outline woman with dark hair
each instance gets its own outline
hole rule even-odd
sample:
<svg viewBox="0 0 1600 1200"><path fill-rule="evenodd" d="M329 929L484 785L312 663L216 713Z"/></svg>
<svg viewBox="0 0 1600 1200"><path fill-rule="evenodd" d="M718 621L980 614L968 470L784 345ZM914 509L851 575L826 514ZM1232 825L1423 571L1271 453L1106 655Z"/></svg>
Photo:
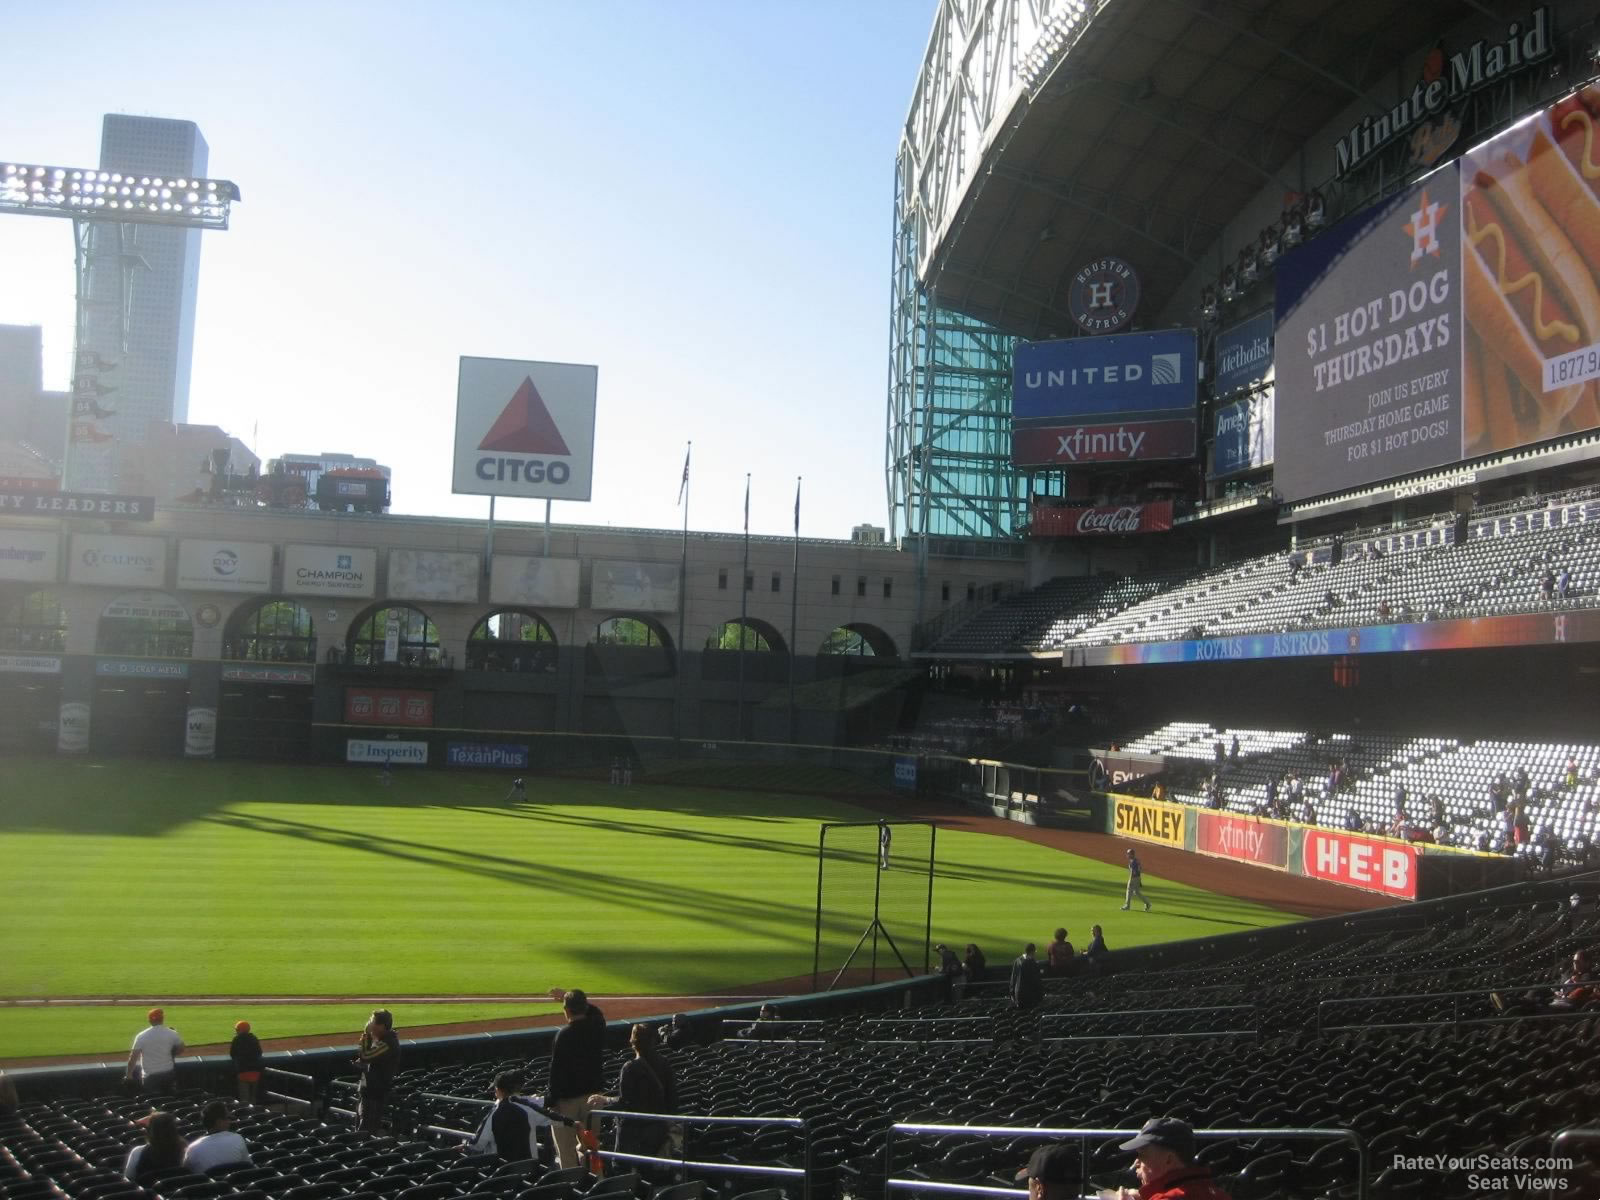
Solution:
<svg viewBox="0 0 1600 1200"><path fill-rule="evenodd" d="M636 1023L631 1030L629 1043L635 1056L621 1068L616 1096L597 1095L589 1098L590 1108L614 1107L624 1111L644 1113L673 1113L677 1104L675 1077L670 1063L660 1051L654 1026ZM668 1139L669 1127L663 1122L621 1119L618 1123L616 1149L620 1154L659 1155Z"/></svg>
<svg viewBox="0 0 1600 1200"><path fill-rule="evenodd" d="M185 1146L180 1136L176 1117L169 1113L157 1112L144 1119L146 1141L129 1152L123 1171L124 1176L136 1184L148 1185L161 1173L181 1168Z"/></svg>

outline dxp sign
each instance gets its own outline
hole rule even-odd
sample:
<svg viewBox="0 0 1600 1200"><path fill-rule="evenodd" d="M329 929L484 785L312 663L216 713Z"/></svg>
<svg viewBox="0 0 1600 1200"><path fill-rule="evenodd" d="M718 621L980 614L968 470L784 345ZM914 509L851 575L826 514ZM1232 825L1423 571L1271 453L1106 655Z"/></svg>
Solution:
<svg viewBox="0 0 1600 1200"><path fill-rule="evenodd" d="M464 357L460 360L453 474L453 493L587 501L591 497L593 442L598 368L587 365Z"/></svg>

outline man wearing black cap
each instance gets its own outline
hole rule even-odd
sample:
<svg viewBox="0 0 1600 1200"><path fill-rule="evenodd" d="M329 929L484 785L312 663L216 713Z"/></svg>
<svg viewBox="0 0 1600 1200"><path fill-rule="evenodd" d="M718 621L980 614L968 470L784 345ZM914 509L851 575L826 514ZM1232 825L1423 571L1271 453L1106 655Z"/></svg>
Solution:
<svg viewBox="0 0 1600 1200"><path fill-rule="evenodd" d="M1189 1124L1177 1118L1161 1117L1146 1122L1136 1137L1120 1145L1120 1149L1135 1153L1134 1170L1140 1182L1139 1189L1122 1189L1123 1200L1229 1200L1228 1195L1212 1181L1210 1169L1194 1164L1195 1146L1193 1132Z"/></svg>
<svg viewBox="0 0 1600 1200"><path fill-rule="evenodd" d="M1027 1181L1028 1200L1065 1200L1065 1196L1077 1196L1080 1173L1078 1157L1073 1146L1058 1143L1040 1146L1032 1155L1027 1166L1016 1175L1016 1181Z"/></svg>

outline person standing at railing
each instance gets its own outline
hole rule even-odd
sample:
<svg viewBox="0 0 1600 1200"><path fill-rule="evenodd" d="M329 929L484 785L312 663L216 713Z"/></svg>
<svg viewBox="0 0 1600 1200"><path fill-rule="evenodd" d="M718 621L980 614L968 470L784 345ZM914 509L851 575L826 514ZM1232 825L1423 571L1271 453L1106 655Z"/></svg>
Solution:
<svg viewBox="0 0 1600 1200"><path fill-rule="evenodd" d="M1009 993L1013 1004L1020 1009L1030 1009L1042 1001L1044 992L1043 981L1043 968L1035 956L1037 946L1030 942L1025 947L1023 952L1012 964L1009 987Z"/></svg>
<svg viewBox="0 0 1600 1200"><path fill-rule="evenodd" d="M235 1035L230 1044L229 1052L236 1074L238 1099L243 1103L253 1103L257 1100L263 1067L263 1057L260 1041L251 1031L251 1026L248 1021L242 1020L235 1024Z"/></svg>
<svg viewBox="0 0 1600 1200"><path fill-rule="evenodd" d="M372 1132L381 1131L390 1084L398 1071L400 1052L399 1039L393 1028L393 1018L388 1009L374 1010L361 1036L355 1061L361 1072L359 1087L357 1120L360 1128Z"/></svg>
<svg viewBox="0 0 1600 1200"><path fill-rule="evenodd" d="M614 1107L628 1112L670 1114L677 1108L675 1073L670 1063L660 1051L654 1027L635 1023L630 1032L630 1044L634 1057L624 1064L619 1075L616 1095L595 1094L587 1098L590 1108ZM635 1119L619 1119L616 1137L617 1153L656 1156L661 1154L669 1138L668 1123Z"/></svg>
<svg viewBox="0 0 1600 1200"><path fill-rule="evenodd" d="M606 1018L598 1007L589 1003L583 990L574 989L555 993L562 1003L567 1022L558 1032L552 1045L546 1103L558 1115L572 1120L576 1125L556 1124L551 1128L559 1165L564 1169L581 1165L577 1127L586 1124L589 1110L588 1097L603 1088L603 1062Z"/></svg>

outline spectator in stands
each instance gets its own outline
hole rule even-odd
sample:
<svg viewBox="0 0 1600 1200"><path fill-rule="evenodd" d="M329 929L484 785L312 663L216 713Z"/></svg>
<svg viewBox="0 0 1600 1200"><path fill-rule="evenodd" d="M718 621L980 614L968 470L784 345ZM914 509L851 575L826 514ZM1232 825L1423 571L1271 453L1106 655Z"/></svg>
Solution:
<svg viewBox="0 0 1600 1200"><path fill-rule="evenodd" d="M1264 793L1263 809L1269 813L1275 809L1280 791L1280 781L1278 777L1270 777L1266 783Z"/></svg>
<svg viewBox="0 0 1600 1200"><path fill-rule="evenodd" d="M1564 564L1557 575L1555 583L1555 590L1557 597L1564 600L1568 598L1570 593L1571 576L1570 569Z"/></svg>
<svg viewBox="0 0 1600 1200"><path fill-rule="evenodd" d="M1548 566L1541 578L1539 586L1541 597L1545 602L1549 602L1554 596L1556 585L1556 579L1553 571Z"/></svg>
<svg viewBox="0 0 1600 1200"><path fill-rule="evenodd" d="M1228 756L1229 760L1236 763L1240 757L1240 741L1236 732L1231 737Z"/></svg>
<svg viewBox="0 0 1600 1200"><path fill-rule="evenodd" d="M1134 1169L1140 1184L1139 1189L1121 1189L1122 1200L1228 1200L1227 1194L1213 1184L1210 1169L1195 1163L1195 1144L1192 1128L1188 1123L1173 1117L1158 1117L1146 1122L1136 1137L1118 1147L1135 1154Z"/></svg>
<svg viewBox="0 0 1600 1200"><path fill-rule="evenodd" d="M235 1070L238 1098L242 1103L254 1103L257 1099L263 1068L262 1048L248 1021L242 1020L235 1024L235 1035L230 1045L229 1053Z"/></svg>
<svg viewBox="0 0 1600 1200"><path fill-rule="evenodd" d="M1103 962L1109 952L1104 941L1102 927L1097 924L1091 926L1091 938L1083 952L1083 957L1092 965L1098 968Z"/></svg>
<svg viewBox="0 0 1600 1200"><path fill-rule="evenodd" d="M1009 993L1012 1003L1019 1009L1028 1009L1043 1001L1043 969L1035 956L1036 946L1030 942L1025 947L1023 952L1012 964L1009 985Z"/></svg>
<svg viewBox="0 0 1600 1200"><path fill-rule="evenodd" d="M1356 806L1352 804L1347 808L1344 821L1344 829L1349 832L1364 832L1365 824L1364 819Z"/></svg>
<svg viewBox="0 0 1600 1200"><path fill-rule="evenodd" d="M1566 761L1563 781L1566 789L1570 791L1575 790L1579 781L1579 776L1577 759L1570 755Z"/></svg>
<svg viewBox="0 0 1600 1200"><path fill-rule="evenodd" d="M1318 812L1311 798L1307 797L1303 805L1300 815L1301 822L1308 825L1314 825L1318 823Z"/></svg>
<svg viewBox="0 0 1600 1200"><path fill-rule="evenodd" d="M1528 844L1532 838L1531 821L1525 803L1518 800L1509 811L1511 828L1511 841L1514 847L1520 847Z"/></svg>
<svg viewBox="0 0 1600 1200"><path fill-rule="evenodd" d="M1065 977L1071 974L1075 965L1075 950L1068 938L1068 930L1064 927L1054 930L1054 939L1047 949L1047 963L1050 976L1056 978Z"/></svg>
<svg viewBox="0 0 1600 1200"><path fill-rule="evenodd" d="M785 1033L777 1026L781 1019L779 1011L771 1003L765 1003L760 1006L757 1020L741 1029L739 1035L743 1038L762 1040L776 1040L784 1037Z"/></svg>
<svg viewBox="0 0 1600 1200"><path fill-rule="evenodd" d="M962 964L953 951L945 943L939 942L935 948L940 958L938 969L938 973L943 976L947 983L953 988L960 979L963 972Z"/></svg>
<svg viewBox="0 0 1600 1200"><path fill-rule="evenodd" d="M359 1041L355 1064L361 1071L358 1098L358 1126L374 1133L381 1129L389 1090L399 1065L400 1043L394 1029L392 1013L387 1009L373 1010Z"/></svg>
<svg viewBox="0 0 1600 1200"><path fill-rule="evenodd" d="M1292 805L1298 806L1304 800L1304 784L1298 773L1291 773L1288 778L1287 789L1289 800Z"/></svg>
<svg viewBox="0 0 1600 1200"><path fill-rule="evenodd" d="M605 1019L601 1009L589 1003L582 989L559 992L567 1022L558 1032L552 1045L545 1101L556 1115L570 1119L576 1124L558 1123L551 1128L559 1167L569 1168L581 1165L576 1127L585 1123L588 1115L588 1097L604 1088L603 1067Z"/></svg>
<svg viewBox="0 0 1600 1200"><path fill-rule="evenodd" d="M20 1104L19 1097L14 1082L4 1073L0 1071L0 1120L9 1120L17 1115Z"/></svg>
<svg viewBox="0 0 1600 1200"><path fill-rule="evenodd" d="M980 948L976 944L968 943L965 948L963 964L966 984L967 988L987 982L988 976L986 959Z"/></svg>
<svg viewBox="0 0 1600 1200"><path fill-rule="evenodd" d="M1226 750L1223 742L1220 737L1215 740L1213 751L1215 764L1220 768L1226 760Z"/></svg>
<svg viewBox="0 0 1600 1200"><path fill-rule="evenodd" d="M537 1127L551 1124L551 1118L536 1104L517 1095L522 1085L521 1077L513 1072L502 1072L493 1079L492 1088L496 1103L482 1121L472 1140L462 1148L471 1156L494 1156L504 1163L538 1158Z"/></svg>
<svg viewBox="0 0 1600 1200"><path fill-rule="evenodd" d="M1508 997L1500 993L1491 993L1490 1000L1496 1011L1509 1016L1524 1016L1542 1013L1571 1011L1583 1007L1597 995L1596 983L1600 983L1586 950L1578 950L1572 956L1570 961L1559 974L1557 984L1550 990L1532 989L1519 998Z"/></svg>
<svg viewBox="0 0 1600 1200"><path fill-rule="evenodd" d="M1206 783L1207 807L1213 810L1221 810L1224 806L1224 789L1220 773L1213 772Z"/></svg>
<svg viewBox="0 0 1600 1200"><path fill-rule="evenodd" d="M1519 764L1512 778L1512 787L1515 797L1519 800L1526 800L1531 786L1531 780L1525 765Z"/></svg>
<svg viewBox="0 0 1600 1200"><path fill-rule="evenodd" d="M686 1014L681 1012L673 1015L665 1041L667 1049L675 1050L700 1044L700 1041L692 1024Z"/></svg>
<svg viewBox="0 0 1600 1200"><path fill-rule="evenodd" d="M182 1038L176 1030L164 1025L164 1010L158 1007L149 1010L147 1014L148 1026L134 1038L127 1062L125 1078L130 1081L134 1080L136 1068L140 1074L141 1090L147 1093L172 1093L175 1089L175 1059L185 1048Z"/></svg>
<svg viewBox="0 0 1600 1200"><path fill-rule="evenodd" d="M1152 907L1151 903L1142 891L1142 867L1134 849L1130 846L1126 851L1128 874L1125 895L1125 902L1121 909L1126 912L1130 907L1132 900L1136 895L1144 904L1145 911L1150 911Z"/></svg>
<svg viewBox="0 0 1600 1200"><path fill-rule="evenodd" d="M202 1108L201 1119L207 1133L191 1142L184 1152L182 1166L197 1174L205 1174L218 1167L234 1164L249 1164L251 1160L249 1148L244 1138L231 1130L231 1117L226 1100L211 1100Z"/></svg>
<svg viewBox="0 0 1600 1200"><path fill-rule="evenodd" d="M1544 871L1553 871L1557 864L1561 849L1560 839L1549 825L1542 825L1533 843L1535 863Z"/></svg>
<svg viewBox="0 0 1600 1200"><path fill-rule="evenodd" d="M1062 1143L1041 1145L1034 1150L1026 1166L1015 1175L1016 1181L1027 1181L1027 1200L1067 1200L1078 1193L1079 1164L1075 1147Z"/></svg>
<svg viewBox="0 0 1600 1200"><path fill-rule="evenodd" d="M123 1169L124 1177L141 1186L151 1185L160 1174L181 1169L185 1148L180 1136L176 1116L165 1112L153 1112L139 1122L145 1129L145 1142L130 1150Z"/></svg>
<svg viewBox="0 0 1600 1200"><path fill-rule="evenodd" d="M589 1107L617 1107L624 1111L644 1113L674 1113L677 1109L675 1076L671 1065L660 1053L653 1027L643 1024L634 1024L630 1032L630 1046L635 1056L620 1069L616 1096L596 1095L589 1097ZM616 1151L623 1154L659 1155L666 1145L670 1126L665 1122L623 1119L618 1123Z"/></svg>

